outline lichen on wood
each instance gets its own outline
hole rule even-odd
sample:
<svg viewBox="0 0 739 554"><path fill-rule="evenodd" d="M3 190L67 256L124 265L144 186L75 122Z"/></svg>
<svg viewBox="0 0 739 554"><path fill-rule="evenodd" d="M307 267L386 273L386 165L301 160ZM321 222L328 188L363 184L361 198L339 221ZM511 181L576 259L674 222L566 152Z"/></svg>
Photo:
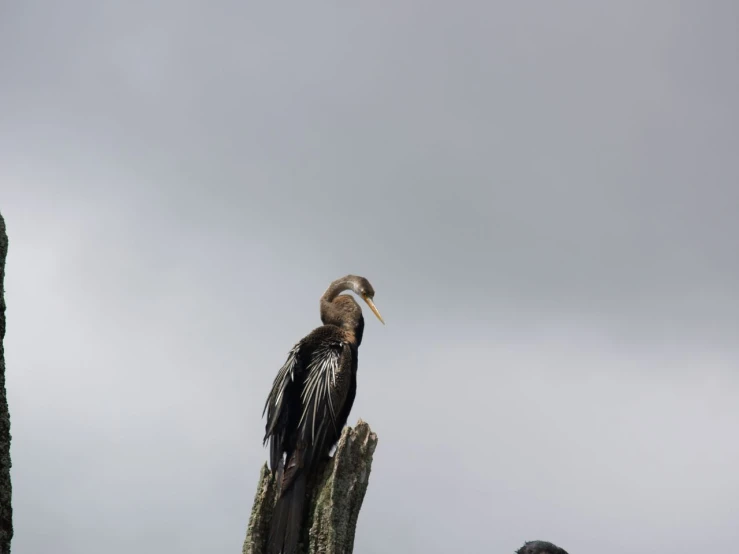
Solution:
<svg viewBox="0 0 739 554"><path fill-rule="evenodd" d="M372 432L368 424L360 419L354 429L347 427L343 430L334 455L317 473L316 477L309 487L308 509L304 522L303 539L300 547L303 554L352 554L355 532L359 514L368 485L373 455L378 441L376 434ZM261 470L243 549L243 554L263 554L268 536L271 515L276 501L279 487L265 464Z"/></svg>
<svg viewBox="0 0 739 554"><path fill-rule="evenodd" d="M8 248L8 239L4 219L0 213L0 554L10 554L10 546L13 535L12 508L12 489L10 473L11 466L10 449L10 421L5 382L4 341L6 327L5 312L6 305L4 295L5 264Z"/></svg>

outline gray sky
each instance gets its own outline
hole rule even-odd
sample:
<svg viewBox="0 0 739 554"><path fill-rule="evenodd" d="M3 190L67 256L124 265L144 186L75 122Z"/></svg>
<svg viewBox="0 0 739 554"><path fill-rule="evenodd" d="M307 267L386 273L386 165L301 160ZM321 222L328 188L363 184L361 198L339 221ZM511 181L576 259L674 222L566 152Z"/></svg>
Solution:
<svg viewBox="0 0 739 554"><path fill-rule="evenodd" d="M7 270L7 384L12 417L15 553L239 553L260 466L263 462L261 409L269 386L292 344L318 324L318 298L330 281L349 272L369 277L387 327L368 317L352 424L362 416L380 436L356 541L356 553L512 552L526 540L549 539L575 554L730 551L737 542L739 387L739 217L739 86L736 2L374 3L123 2L27 0L0 4L0 206L11 236Z"/></svg>

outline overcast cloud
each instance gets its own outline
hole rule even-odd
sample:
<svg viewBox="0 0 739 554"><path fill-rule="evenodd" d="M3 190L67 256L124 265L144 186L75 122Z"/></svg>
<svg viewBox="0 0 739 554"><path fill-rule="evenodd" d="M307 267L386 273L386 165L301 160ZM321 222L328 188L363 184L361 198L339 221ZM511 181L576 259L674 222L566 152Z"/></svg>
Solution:
<svg viewBox="0 0 739 554"><path fill-rule="evenodd" d="M368 317L359 368L359 392L349 423L363 417L380 436L357 535L356 554L478 552L511 553L526 540L547 539L575 554L730 552L737 543L739 387L739 116L738 9L736 2L378 2L366 3L23 1L0 3L0 206L11 238L7 267L7 384L11 413L15 532L13 554L237 553L241 547L260 466L265 460L261 408L274 376L292 344L318 324L318 298L330 281L349 272L369 278L387 327Z"/></svg>

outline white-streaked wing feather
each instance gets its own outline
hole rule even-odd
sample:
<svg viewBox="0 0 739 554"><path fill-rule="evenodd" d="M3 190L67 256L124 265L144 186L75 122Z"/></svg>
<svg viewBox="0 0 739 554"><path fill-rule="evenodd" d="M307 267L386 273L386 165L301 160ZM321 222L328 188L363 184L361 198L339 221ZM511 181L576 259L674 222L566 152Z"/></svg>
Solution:
<svg viewBox="0 0 739 554"><path fill-rule="evenodd" d="M316 349L307 368L307 374L301 398L302 398L303 409L299 424L300 428L310 422L310 432L309 439L312 444L326 423L329 417L332 424L336 427L336 414L333 403L332 390L336 383L336 374L339 369L342 347L341 342L322 345ZM319 418L319 428L316 429L317 418Z"/></svg>
<svg viewBox="0 0 739 554"><path fill-rule="evenodd" d="M280 413L285 391L290 382L294 381L295 377L295 372L298 366L301 343L299 341L289 352L286 361L278 372L264 407L262 416L267 413L268 426L265 442L269 434L274 430L274 426L279 418Z"/></svg>

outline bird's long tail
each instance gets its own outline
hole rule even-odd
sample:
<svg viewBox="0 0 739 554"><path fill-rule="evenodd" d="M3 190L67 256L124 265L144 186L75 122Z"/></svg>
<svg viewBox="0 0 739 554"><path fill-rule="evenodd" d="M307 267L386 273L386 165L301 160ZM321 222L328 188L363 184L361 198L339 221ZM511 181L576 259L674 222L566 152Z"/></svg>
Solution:
<svg viewBox="0 0 739 554"><path fill-rule="evenodd" d="M287 489L282 491L273 511L267 549L267 554L297 554L302 524L304 503L306 496L306 474L301 471L290 484Z"/></svg>

